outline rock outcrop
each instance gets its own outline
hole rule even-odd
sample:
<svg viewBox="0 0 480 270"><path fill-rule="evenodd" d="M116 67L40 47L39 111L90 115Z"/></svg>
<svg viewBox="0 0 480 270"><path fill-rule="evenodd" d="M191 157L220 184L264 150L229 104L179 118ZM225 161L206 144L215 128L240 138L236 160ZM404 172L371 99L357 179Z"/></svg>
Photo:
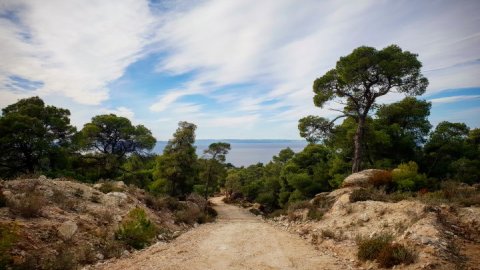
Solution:
<svg viewBox="0 0 480 270"><path fill-rule="evenodd" d="M374 169L368 169L360 172L354 173L345 178L342 184L342 187L367 187L372 185L371 180L373 176L377 173L381 173L385 172L384 170Z"/></svg>

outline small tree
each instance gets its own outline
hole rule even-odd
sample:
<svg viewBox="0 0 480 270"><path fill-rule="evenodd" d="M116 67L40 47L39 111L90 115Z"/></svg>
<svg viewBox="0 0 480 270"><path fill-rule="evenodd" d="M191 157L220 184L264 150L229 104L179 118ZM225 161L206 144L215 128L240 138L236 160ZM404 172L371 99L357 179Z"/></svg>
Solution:
<svg viewBox="0 0 480 270"><path fill-rule="evenodd" d="M218 143L213 143L209 145L208 149L204 150L204 154L206 166L206 169L204 174L205 180L205 186L204 197L206 201L208 199L209 189L212 182L215 179L221 174L225 174L224 164L226 157L226 155L231 148L229 143L217 142Z"/></svg>
<svg viewBox="0 0 480 270"><path fill-rule="evenodd" d="M314 104L321 108L329 101L334 100L344 106L342 110L331 109L342 113L331 121L315 121L315 123L322 122L321 129L328 130L337 119L344 117L351 117L356 120L357 128L354 139L354 154L352 168L352 173L360 170L362 158L362 142L364 138L364 130L367 117L376 104L377 98L392 92L398 92L410 95L420 95L424 93L429 82L420 72L422 65L416 55L402 49L394 44L379 51L374 48L363 46L356 49L350 54L343 57L336 63L336 67L314 81L313 88L314 94Z"/></svg>
<svg viewBox="0 0 480 270"><path fill-rule="evenodd" d="M22 99L17 102L2 109L2 116L0 116L0 157L0 165L8 176L12 175L19 172L33 173L40 167L41 163L47 163L52 167L49 157L70 144L72 136L75 132L75 128L70 125L70 114L69 110L46 105L40 97L32 97L30 98ZM48 162L42 162L43 159Z"/></svg>
<svg viewBox="0 0 480 270"><path fill-rule="evenodd" d="M172 196L183 196L190 192L191 192L195 178L197 175L197 162L196 147L194 146L196 125L188 122L182 121L174 134L173 135L173 139L169 140L163 152L163 155L158 157L156 167L154 171L154 176L156 180L153 184L154 187L168 193Z"/></svg>
<svg viewBox="0 0 480 270"><path fill-rule="evenodd" d="M93 117L90 123L85 124L80 133L82 143L85 150L92 151L100 154L100 158L104 163L104 168L108 171L120 168L123 160L130 154L142 154L146 150L150 150L155 146L156 140L152 135L151 131L142 125L134 126L129 119L111 114L106 114Z"/></svg>

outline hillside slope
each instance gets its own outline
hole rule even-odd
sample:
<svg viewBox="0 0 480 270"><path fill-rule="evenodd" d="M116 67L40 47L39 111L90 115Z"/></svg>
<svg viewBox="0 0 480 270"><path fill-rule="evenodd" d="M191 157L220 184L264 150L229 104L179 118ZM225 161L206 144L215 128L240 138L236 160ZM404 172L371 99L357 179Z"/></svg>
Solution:
<svg viewBox="0 0 480 270"><path fill-rule="evenodd" d="M115 182L92 185L59 179L52 180L41 177L37 179L31 179L0 181L0 190L5 206L0 208L0 232L5 239L0 245L0 269L5 269L8 265L21 269L74 269L81 265L91 264L108 258L124 256L133 251L132 247L115 235L129 218L129 214L133 209L146 214L146 220L152 223L156 229L153 236L158 240L166 241L176 237L194 225L200 217L204 201L197 197L185 202L168 199L162 200L151 196L139 189L125 186L122 182ZM155 242L155 239L147 239L146 244ZM139 239L143 236L133 235Z"/></svg>

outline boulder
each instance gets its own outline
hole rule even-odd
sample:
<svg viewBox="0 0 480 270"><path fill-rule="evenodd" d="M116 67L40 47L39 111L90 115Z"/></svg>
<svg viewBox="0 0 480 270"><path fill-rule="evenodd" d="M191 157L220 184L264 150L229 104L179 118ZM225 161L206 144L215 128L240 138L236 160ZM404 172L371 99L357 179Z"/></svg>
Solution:
<svg viewBox="0 0 480 270"><path fill-rule="evenodd" d="M125 193L119 192L108 192L104 198L107 205L120 205L126 201L128 197Z"/></svg>
<svg viewBox="0 0 480 270"><path fill-rule="evenodd" d="M61 238L65 240L71 239L71 238L76 232L78 228L77 224L75 222L71 221L67 221L61 224L57 229L58 232Z"/></svg>
<svg viewBox="0 0 480 270"><path fill-rule="evenodd" d="M93 185L93 188L98 189L99 189L104 185L101 183L97 183Z"/></svg>
<svg viewBox="0 0 480 270"><path fill-rule="evenodd" d="M113 184L115 188L120 189L125 189L127 187L123 181L115 181Z"/></svg>
<svg viewBox="0 0 480 270"><path fill-rule="evenodd" d="M374 169L368 169L360 172L354 173L345 178L342 184L342 187L367 187L372 185L371 180L375 173L380 173L384 172L384 170Z"/></svg>

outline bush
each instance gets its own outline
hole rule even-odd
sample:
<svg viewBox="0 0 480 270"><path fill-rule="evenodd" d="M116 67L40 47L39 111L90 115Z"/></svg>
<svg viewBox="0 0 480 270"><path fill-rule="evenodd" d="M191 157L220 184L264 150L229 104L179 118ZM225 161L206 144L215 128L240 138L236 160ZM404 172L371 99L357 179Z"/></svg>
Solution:
<svg viewBox="0 0 480 270"><path fill-rule="evenodd" d="M22 217L29 218L37 217L41 215L41 211L45 203L45 198L41 195L37 193L28 194L19 198L19 199L12 200L9 204L10 209L13 213L21 215Z"/></svg>
<svg viewBox="0 0 480 270"><path fill-rule="evenodd" d="M379 255L382 250L392 243L393 237L391 234L384 233L369 238L365 238L361 237L357 238L356 240L358 247L358 251L357 256L360 260L364 261L369 260L375 260Z"/></svg>
<svg viewBox="0 0 480 270"><path fill-rule="evenodd" d="M380 267L392 267L399 264L410 264L416 261L416 256L415 252L398 243L392 243L393 238L392 234L384 233L379 235L368 238L361 237L357 238L358 251L357 256L360 260L364 261L369 260L374 260L378 262Z"/></svg>
<svg viewBox="0 0 480 270"><path fill-rule="evenodd" d="M181 209L181 206L177 198L166 196L157 199L158 207L160 207L160 209L167 209L171 211L175 211Z"/></svg>
<svg viewBox="0 0 480 270"><path fill-rule="evenodd" d="M418 174L418 166L415 162L411 161L409 162L400 164L397 168L392 171L392 178L397 190L404 191L415 191L420 189L426 186L427 180L426 175L422 174Z"/></svg>
<svg viewBox="0 0 480 270"><path fill-rule="evenodd" d="M183 209L179 210L175 212L175 222L178 223L195 224L193 223L198 222L199 218L201 217L203 213L202 212L199 208L195 207L186 207Z"/></svg>
<svg viewBox="0 0 480 270"><path fill-rule="evenodd" d="M335 239L336 237L335 233L331 230L327 229L323 230L322 229L321 234L322 238L328 239L327 238L331 239Z"/></svg>
<svg viewBox="0 0 480 270"><path fill-rule="evenodd" d="M125 191L123 189L116 186L115 183L114 183L110 181L104 181L106 182L101 182L102 186L98 189L102 192L106 194L112 192L121 192Z"/></svg>
<svg viewBox="0 0 480 270"><path fill-rule="evenodd" d="M10 251L13 246L17 240L18 236L18 229L16 223L0 223L0 269L8 269L4 266L11 264L11 260Z"/></svg>
<svg viewBox="0 0 480 270"><path fill-rule="evenodd" d="M396 265L403 264L407 265L414 263L417 257L415 253L411 250L400 244L389 244L383 248L376 259L380 267L390 268Z"/></svg>
<svg viewBox="0 0 480 270"><path fill-rule="evenodd" d="M433 192L426 193L425 195L420 197L422 201L426 203L435 205L445 203L458 205L463 207L476 206L480 206L480 190L470 186L460 183L461 182L446 181L441 184L441 189L437 191Z"/></svg>
<svg viewBox="0 0 480 270"><path fill-rule="evenodd" d="M307 213L307 218L310 220L315 220L317 221L322 219L323 218L324 212L319 209L315 208L311 208Z"/></svg>
<svg viewBox="0 0 480 270"><path fill-rule="evenodd" d="M385 201L386 199L385 194L379 190L374 188L361 188L355 190L351 193L349 198L350 202L354 203L354 202L371 200L374 201Z"/></svg>
<svg viewBox="0 0 480 270"><path fill-rule="evenodd" d="M120 227L115 234L116 238L124 242L128 245L136 249L141 249L150 244L155 237L157 232L156 226L148 219L146 214L144 210L140 208L134 208L129 212L127 217L122 223Z"/></svg>

